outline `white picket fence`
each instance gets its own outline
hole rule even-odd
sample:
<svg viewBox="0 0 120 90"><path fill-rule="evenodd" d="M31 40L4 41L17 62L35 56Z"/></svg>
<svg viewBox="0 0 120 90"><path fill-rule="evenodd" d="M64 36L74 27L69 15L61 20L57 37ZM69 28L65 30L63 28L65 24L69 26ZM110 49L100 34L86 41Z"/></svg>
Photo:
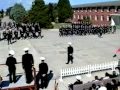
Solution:
<svg viewBox="0 0 120 90"><path fill-rule="evenodd" d="M63 77L76 75L83 74L87 74L85 73L91 74L91 72L101 71L104 70L110 69L115 70L115 69L118 65L118 61L114 61L110 62L107 62L100 64L89 65L80 67L74 67L63 69L61 69L60 74L61 72L60 79L61 81L63 78Z"/></svg>

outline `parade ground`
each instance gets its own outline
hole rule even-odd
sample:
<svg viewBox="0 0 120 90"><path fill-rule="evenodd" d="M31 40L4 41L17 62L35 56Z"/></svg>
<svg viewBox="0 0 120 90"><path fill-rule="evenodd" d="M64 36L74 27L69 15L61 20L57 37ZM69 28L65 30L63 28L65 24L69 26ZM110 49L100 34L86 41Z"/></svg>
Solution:
<svg viewBox="0 0 120 90"><path fill-rule="evenodd" d="M24 48L28 47L31 50L29 51L34 57L34 65L37 71L38 71L38 65L41 63L40 58L41 56L46 58L45 62L48 64L49 68L49 70L52 70L54 75L48 87L49 88L52 90L52 86L54 86L54 81L56 80L54 79L59 80L60 76L60 70L64 68L74 67L78 67L87 65L92 64L97 64L111 61L115 60L119 60L117 59L120 58L120 55L117 56L119 57L113 58L113 56L118 48L120 48L120 30L116 30L118 31L114 34L106 34L101 37L101 38L96 35L77 36L73 35L74 36L67 36L59 37L59 33L58 30L43 30L42 32L43 38L33 39L18 40L18 41L10 45L7 45L7 41L4 40L0 41L0 64L5 64L8 54L9 50L13 49L15 52L15 56L17 60L17 62L21 62L22 60L22 56L24 53ZM70 64L65 64L67 61L67 50L68 42L72 42L72 46L74 47L74 60L73 64L69 63ZM68 87L67 86L68 83L72 83L76 80L74 75L73 77L69 77L63 78L63 82L59 84L59 85L63 86L58 90L67 90ZM0 67L0 74L3 78L4 77L8 75L8 71L7 66L3 65L1 66ZM17 74L24 74L21 63L16 65L17 69L16 68ZM96 75L105 77L104 76L104 73L98 71ZM84 81L94 79L94 78L87 79L89 78L85 77L84 75L82 79L84 83Z"/></svg>

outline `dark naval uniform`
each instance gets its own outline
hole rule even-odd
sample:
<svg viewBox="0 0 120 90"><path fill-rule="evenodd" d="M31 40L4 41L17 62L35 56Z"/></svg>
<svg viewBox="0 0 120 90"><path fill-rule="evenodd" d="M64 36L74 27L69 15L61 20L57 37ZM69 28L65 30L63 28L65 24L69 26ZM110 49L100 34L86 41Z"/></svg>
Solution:
<svg viewBox="0 0 120 90"><path fill-rule="evenodd" d="M27 53L22 56L22 61L23 69L25 70L26 78L26 83L31 83L31 82L33 79L32 70L32 66L34 63L33 57L32 54Z"/></svg>
<svg viewBox="0 0 120 90"><path fill-rule="evenodd" d="M67 48L68 54L68 60L66 64L69 64L70 60L72 64L73 62L73 47L71 45Z"/></svg>
<svg viewBox="0 0 120 90"><path fill-rule="evenodd" d="M11 56L9 56L6 61L6 65L8 66L9 76L10 83L14 82L15 84L16 80L16 69L15 64L17 64L16 60L17 59Z"/></svg>
<svg viewBox="0 0 120 90"><path fill-rule="evenodd" d="M37 76L36 77L36 82L38 89L39 90L39 81L41 78L41 86L40 84L41 88L46 88L47 86L47 82L48 80L47 79L48 67L47 63L44 62L44 60L41 61L43 62L39 64L39 72Z"/></svg>

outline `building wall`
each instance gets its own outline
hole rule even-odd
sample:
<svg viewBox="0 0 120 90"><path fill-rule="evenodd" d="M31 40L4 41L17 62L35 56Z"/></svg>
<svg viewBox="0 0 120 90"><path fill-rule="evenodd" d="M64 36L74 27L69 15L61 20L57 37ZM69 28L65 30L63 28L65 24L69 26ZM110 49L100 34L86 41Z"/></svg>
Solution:
<svg viewBox="0 0 120 90"><path fill-rule="evenodd" d="M83 19L83 17L89 17L92 22L93 25L110 25L111 19L111 14L120 14L120 6L118 7L113 7L115 8L109 7L103 8L101 7L97 8L99 7L89 8L75 8L73 9L74 13L73 12L73 17L72 21L73 23L78 22L79 19Z"/></svg>

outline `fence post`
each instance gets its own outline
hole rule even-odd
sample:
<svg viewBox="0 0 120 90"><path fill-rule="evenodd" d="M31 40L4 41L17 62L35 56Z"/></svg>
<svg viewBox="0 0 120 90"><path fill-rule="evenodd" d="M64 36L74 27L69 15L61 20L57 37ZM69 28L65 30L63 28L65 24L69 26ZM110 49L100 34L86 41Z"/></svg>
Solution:
<svg viewBox="0 0 120 90"><path fill-rule="evenodd" d="M112 71L115 71L115 64L114 60L111 64L112 68Z"/></svg>
<svg viewBox="0 0 120 90"><path fill-rule="evenodd" d="M60 82L63 82L62 75L63 71L62 73L62 68L60 71L60 80L59 78Z"/></svg>
<svg viewBox="0 0 120 90"><path fill-rule="evenodd" d="M91 69L90 71L91 67L90 69L91 65L88 65L87 68L88 73L86 75L87 77L91 77Z"/></svg>

